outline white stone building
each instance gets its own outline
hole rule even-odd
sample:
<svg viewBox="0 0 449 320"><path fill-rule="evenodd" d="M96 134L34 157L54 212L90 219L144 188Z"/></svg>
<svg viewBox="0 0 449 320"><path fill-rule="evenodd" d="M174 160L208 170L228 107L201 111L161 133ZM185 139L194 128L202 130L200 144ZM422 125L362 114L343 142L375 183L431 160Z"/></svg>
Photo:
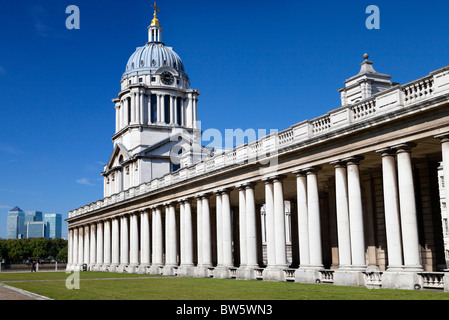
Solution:
<svg viewBox="0 0 449 320"><path fill-rule="evenodd" d="M69 212L69 270L78 270L85 264L92 270L147 273L187 276L309 282L323 282L345 285L407 289L428 288L449 289L446 267L438 179L438 167L442 162L444 179L449 182L449 65L406 84L393 83L389 75L377 73L365 54L359 74L348 79L340 90L342 105L320 117L295 124L281 132L272 133L258 140L215 155L201 148L196 124L199 91L192 90L180 58L161 42L161 29L155 13L149 32L149 42L131 56L121 82L121 90L115 102L116 122L113 153L104 170L105 198ZM188 143L180 154L180 165L171 163L170 152L180 139ZM449 188L444 188L443 197L448 198Z"/></svg>

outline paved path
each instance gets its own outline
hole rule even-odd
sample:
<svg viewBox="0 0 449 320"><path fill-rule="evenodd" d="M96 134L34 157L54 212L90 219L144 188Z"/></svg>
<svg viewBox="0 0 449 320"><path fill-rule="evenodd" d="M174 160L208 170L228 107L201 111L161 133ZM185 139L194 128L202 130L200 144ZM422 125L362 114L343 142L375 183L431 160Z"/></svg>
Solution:
<svg viewBox="0 0 449 320"><path fill-rule="evenodd" d="M0 300L52 300L48 298L43 296L42 296L23 290L2 284L0 284Z"/></svg>

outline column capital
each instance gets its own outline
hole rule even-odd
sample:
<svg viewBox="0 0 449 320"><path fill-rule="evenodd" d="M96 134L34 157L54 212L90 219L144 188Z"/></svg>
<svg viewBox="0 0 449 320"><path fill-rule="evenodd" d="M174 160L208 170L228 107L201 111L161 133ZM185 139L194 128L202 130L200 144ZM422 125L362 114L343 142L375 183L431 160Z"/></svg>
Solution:
<svg viewBox="0 0 449 320"><path fill-rule="evenodd" d="M309 167L303 170L306 170L307 175L315 175L323 168L320 166L311 166L313 167Z"/></svg>
<svg viewBox="0 0 449 320"><path fill-rule="evenodd" d="M171 207L176 205L175 204L174 201L167 201L169 202L165 202L163 206L167 208L167 207Z"/></svg>
<svg viewBox="0 0 449 320"><path fill-rule="evenodd" d="M279 174L277 175L269 176L262 179L263 182L265 182L265 184L270 184L276 181L281 181L287 177L288 176L284 175Z"/></svg>
<svg viewBox="0 0 449 320"><path fill-rule="evenodd" d="M449 142L449 132L444 132L446 133L439 134L433 137L436 138L441 140L441 143Z"/></svg>
<svg viewBox="0 0 449 320"><path fill-rule="evenodd" d="M347 165L359 165L359 162L363 160L366 157L357 155L355 156L351 156L347 158L343 159L343 161L345 161Z"/></svg>
<svg viewBox="0 0 449 320"><path fill-rule="evenodd" d="M305 177L307 174L307 170L305 169L298 169L293 171L292 170L292 174L296 175L298 177Z"/></svg>
<svg viewBox="0 0 449 320"><path fill-rule="evenodd" d="M207 192L202 194L201 194L196 197L198 197L203 200L204 199L208 199L212 194L212 192Z"/></svg>
<svg viewBox="0 0 449 320"><path fill-rule="evenodd" d="M336 160L329 163L332 165L336 168L346 168L347 163L345 163L347 162L341 159L338 160Z"/></svg>
<svg viewBox="0 0 449 320"><path fill-rule="evenodd" d="M407 143L402 143L394 146L393 148L396 150L396 154L404 152L410 153L412 148L416 147L417 144L413 142L405 142Z"/></svg>
<svg viewBox="0 0 449 320"><path fill-rule="evenodd" d="M381 154L382 157L389 156L394 156L396 151L393 148L389 147L386 147L376 150L376 152Z"/></svg>

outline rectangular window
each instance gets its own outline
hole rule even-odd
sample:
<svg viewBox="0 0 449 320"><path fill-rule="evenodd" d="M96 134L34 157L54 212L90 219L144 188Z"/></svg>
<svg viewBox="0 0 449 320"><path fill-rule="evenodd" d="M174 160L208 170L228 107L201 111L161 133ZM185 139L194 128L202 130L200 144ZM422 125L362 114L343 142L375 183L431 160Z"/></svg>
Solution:
<svg viewBox="0 0 449 320"><path fill-rule="evenodd" d="M139 83L142 83L143 82L143 78L139 78Z"/></svg>
<svg viewBox="0 0 449 320"><path fill-rule="evenodd" d="M164 122L168 124L170 123L170 97L169 95L165 95L164 98L164 109L165 117Z"/></svg>
<svg viewBox="0 0 449 320"><path fill-rule="evenodd" d="M151 120L150 118L151 123L156 123L157 121L157 96L153 94L152 96L151 94Z"/></svg>
<svg viewBox="0 0 449 320"><path fill-rule="evenodd" d="M181 99L179 96L176 100L176 109L177 119L177 123L178 125L182 125L182 121L181 114L182 116L181 107Z"/></svg>

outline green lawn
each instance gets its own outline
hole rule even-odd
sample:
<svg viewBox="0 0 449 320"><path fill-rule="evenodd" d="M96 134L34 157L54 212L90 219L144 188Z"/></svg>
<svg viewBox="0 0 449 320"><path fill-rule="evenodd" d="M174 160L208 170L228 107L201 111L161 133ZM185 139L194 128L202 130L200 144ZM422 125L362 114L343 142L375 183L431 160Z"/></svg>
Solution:
<svg viewBox="0 0 449 320"><path fill-rule="evenodd" d="M207 279L208 278L178 278L131 274L91 272L80 272L80 289L67 290L65 279L70 275L63 272L41 272L39 273L0 273L0 282L11 281L41 280L42 281L19 282L7 282L6 284L58 300L449 300L449 293L436 291L420 291L377 289L373 289L316 284L306 284L279 282ZM148 277L145 279L118 279L125 278ZM100 278L116 278L104 280L92 280Z"/></svg>

